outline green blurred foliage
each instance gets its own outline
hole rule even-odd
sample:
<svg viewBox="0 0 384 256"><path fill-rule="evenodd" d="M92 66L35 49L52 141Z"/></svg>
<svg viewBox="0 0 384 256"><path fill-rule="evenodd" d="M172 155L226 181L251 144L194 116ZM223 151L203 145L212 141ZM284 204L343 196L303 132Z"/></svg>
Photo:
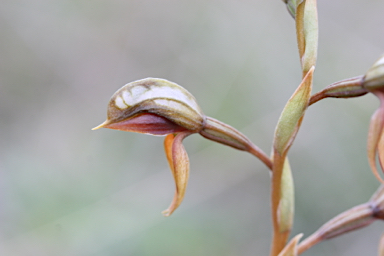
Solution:
<svg viewBox="0 0 384 256"><path fill-rule="evenodd" d="M164 218L160 212L166 208L172 199L174 186L163 151L163 138L107 130L90 131L104 120L109 97L124 84L145 77L161 77L178 83L195 95L204 112L241 130L259 146L269 153L277 119L287 100L300 82L301 73L297 50L294 23L282 1L214 1L135 0L123 1L3 0L0 6L0 255L267 255L271 234L269 172L258 160L247 154L207 141L195 134L184 141L191 161L191 176L185 200L172 217ZM369 119L378 104L376 98L368 95L361 98L346 100L325 100L314 105L308 111L299 134L289 154L296 186L296 214L293 234L301 232L308 235L333 216L368 199L379 185L368 168L365 149ZM364 73L383 52L384 1L325 1L319 1L320 42L314 92L333 82ZM375 255L381 229L380 222L371 227L318 245L303 255Z"/></svg>

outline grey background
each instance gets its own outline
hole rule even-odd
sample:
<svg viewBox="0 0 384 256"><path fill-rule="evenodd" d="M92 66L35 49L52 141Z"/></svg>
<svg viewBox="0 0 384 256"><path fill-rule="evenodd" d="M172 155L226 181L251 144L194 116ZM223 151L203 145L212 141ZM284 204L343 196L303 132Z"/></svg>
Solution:
<svg viewBox="0 0 384 256"><path fill-rule="evenodd" d="M237 128L269 154L275 126L283 106L299 83L301 75L293 20L288 13L282 1L231 0L221 1L130 0L126 1L44 0L1 0L0 8L0 255L110 255L169 256L187 255L268 255L271 233L269 175L267 169L251 155L208 141L197 135L190 136L184 141L191 163L191 175L185 199L173 216L166 218L159 213L168 207L173 195L174 185L163 150L163 138L108 130L89 130L105 120L107 103L111 95L124 84L145 77L161 77L178 83L194 94L205 113ZM289 155L296 185L296 213L293 234L302 233L307 236L333 216L368 199L379 185L371 173L366 158L366 139L370 117L379 104L372 94L360 98L345 100L328 99L314 105L309 110ZM320 34L318 63L315 74L314 92L335 81L363 74L383 52L384 1L364 1L360 0L340 1L323 0L318 2ZM318 245L302 255L376 255L378 241L383 229L382 223L378 222L365 229Z"/></svg>

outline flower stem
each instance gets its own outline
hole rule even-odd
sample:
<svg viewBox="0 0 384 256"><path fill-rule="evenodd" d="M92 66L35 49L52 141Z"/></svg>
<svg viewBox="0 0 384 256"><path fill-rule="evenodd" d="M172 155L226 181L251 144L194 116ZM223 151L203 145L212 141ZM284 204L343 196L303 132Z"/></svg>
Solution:
<svg viewBox="0 0 384 256"><path fill-rule="evenodd" d="M215 119L210 117L206 117L204 128L199 132L202 136L213 141L241 150L246 151L250 153L258 158L272 171L272 162L270 158L259 148L255 145L243 134L231 126L224 123Z"/></svg>
<svg viewBox="0 0 384 256"><path fill-rule="evenodd" d="M322 226L315 232L298 245L298 254L300 254L313 246L318 243L325 240L330 239L349 232L360 229L369 225L375 220L374 214L376 209L372 206L378 202L369 202L362 204L358 205L338 215L326 223Z"/></svg>
<svg viewBox="0 0 384 256"><path fill-rule="evenodd" d="M304 240L298 245L297 254L298 255L302 254L302 253L318 243L322 241L322 238L317 235L313 234L312 235L308 237Z"/></svg>
<svg viewBox="0 0 384 256"><path fill-rule="evenodd" d="M262 150L252 143L250 146L252 146L251 147L248 152L260 159L272 172L273 164L271 160Z"/></svg>
<svg viewBox="0 0 384 256"><path fill-rule="evenodd" d="M358 97L364 95L368 92L363 86L364 76L359 76L355 77L346 79L333 83L329 85L321 91L311 96L309 103L311 105L325 98L330 98L328 97L337 98L347 98Z"/></svg>

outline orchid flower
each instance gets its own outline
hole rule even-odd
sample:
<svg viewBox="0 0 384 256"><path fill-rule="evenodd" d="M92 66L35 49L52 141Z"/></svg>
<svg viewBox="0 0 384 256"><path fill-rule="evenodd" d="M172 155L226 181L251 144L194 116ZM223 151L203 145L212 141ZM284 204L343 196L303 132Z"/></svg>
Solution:
<svg viewBox="0 0 384 256"><path fill-rule="evenodd" d="M367 72L365 75L358 76L336 82L328 86L321 91L315 94L310 98L309 105L311 105L325 98L349 98L362 96L370 92L377 96L380 102L380 105L373 115L371 119L368 136L368 143L367 148L369 165L377 179L383 183L384 181L379 174L376 164L376 159L377 155L382 170L384 170L384 136L381 135L384 133L384 55L382 55Z"/></svg>
<svg viewBox="0 0 384 256"><path fill-rule="evenodd" d="M212 118L205 116L193 96L187 90L175 83L163 79L153 78L147 78L126 84L115 93L110 100L107 112L107 119L104 123L92 129L106 128L125 131L142 133L152 135L165 136L164 146L167 159L176 184L176 191L172 202L168 209L162 213L166 216L171 215L176 208L180 205L184 197L189 175L189 159L186 151L182 143L183 139L192 134L199 133L206 138L232 147L241 150L249 152L257 157L272 170L272 163L268 156L258 148L244 135L232 127Z"/></svg>

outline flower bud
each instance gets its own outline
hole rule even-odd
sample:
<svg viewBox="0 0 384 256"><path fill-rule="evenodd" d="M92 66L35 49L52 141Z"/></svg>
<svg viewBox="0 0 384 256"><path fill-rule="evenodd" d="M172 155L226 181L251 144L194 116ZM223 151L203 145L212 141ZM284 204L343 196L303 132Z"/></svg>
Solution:
<svg viewBox="0 0 384 256"><path fill-rule="evenodd" d="M127 84L118 90L111 98L108 106L107 119L104 123L93 129L106 128L144 133L155 135L165 135L171 133L184 131L199 132L202 128L205 121L205 117L193 96L185 89L177 84L163 79L151 78L141 79Z"/></svg>
<svg viewBox="0 0 384 256"><path fill-rule="evenodd" d="M364 85L363 85L367 90L371 91L382 88L384 87L384 55L382 55L367 72L364 79Z"/></svg>

